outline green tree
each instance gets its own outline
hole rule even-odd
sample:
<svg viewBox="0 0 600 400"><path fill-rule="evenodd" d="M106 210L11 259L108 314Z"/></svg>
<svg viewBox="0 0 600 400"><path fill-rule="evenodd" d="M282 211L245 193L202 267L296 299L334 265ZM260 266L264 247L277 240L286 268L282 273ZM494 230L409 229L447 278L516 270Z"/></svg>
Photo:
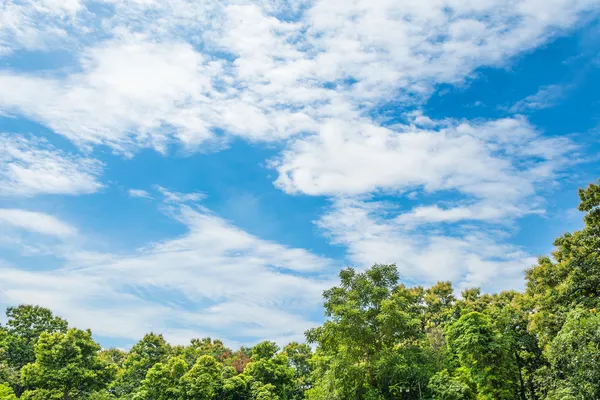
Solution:
<svg viewBox="0 0 600 400"><path fill-rule="evenodd" d="M68 324L64 319L54 316L50 310L38 306L28 305L20 305L16 307L8 307L6 311L7 321L6 326L0 329L0 367L3 371L4 378L13 388L17 396L21 395L24 389L20 375L21 368L27 364L35 361L35 346L42 333L66 332Z"/></svg>
<svg viewBox="0 0 600 400"><path fill-rule="evenodd" d="M527 294L532 300L535 306L535 312L531 319L531 330L539 335L543 344L547 345L561 329L569 311L577 305L589 309L597 309L600 305L600 186L592 184L587 188L579 191L580 202L579 210L584 212L585 228L574 233L567 233L554 241L556 249L553 253L553 260L549 257L541 257L537 265L527 271Z"/></svg>
<svg viewBox="0 0 600 400"><path fill-rule="evenodd" d="M289 363L294 370L295 385L291 399L304 399L304 392L311 386L310 375L311 377L312 368L310 362L312 355L311 347L306 344L301 344L296 342L292 342L283 348L282 352L288 357Z"/></svg>
<svg viewBox="0 0 600 400"><path fill-rule="evenodd" d="M433 286L425 290L424 294L425 310L425 320L426 328L430 329L441 326L452 320L454 316L453 314L455 309L454 305L456 300L452 284L448 281L438 282Z"/></svg>
<svg viewBox="0 0 600 400"><path fill-rule="evenodd" d="M145 378L141 382L140 389L133 397L134 400L181 400L186 399L183 388L180 383L181 379L187 371L188 367L183 357L172 357L165 363L156 363L148 370Z"/></svg>
<svg viewBox="0 0 600 400"><path fill-rule="evenodd" d="M279 347L273 342L266 341L258 344L252 348L252 353L251 360L244 370L244 374L249 376L254 382L258 382L262 385L271 385L275 388L274 393L282 400L288 400L293 398L296 386L295 383L295 370L290 364L287 354L283 352L279 353ZM271 391L266 389L262 391Z"/></svg>
<svg viewBox="0 0 600 400"><path fill-rule="evenodd" d="M25 399L60 399L65 400L83 398L96 391L103 390L114 377L116 371L115 367L102 361L98 356L100 346L92 339L90 331L83 331L71 328L67 333L42 333L35 347L35 362L27 365L22 369L22 378L27 389L21 397Z"/></svg>
<svg viewBox="0 0 600 400"><path fill-rule="evenodd" d="M183 355L188 365L194 365L199 358L204 355L209 355L221 362L231 357L233 353L230 349L225 346L222 341L213 339L206 337L208 338L199 339L195 338L191 340L189 346L175 347L173 353L177 355Z"/></svg>
<svg viewBox="0 0 600 400"><path fill-rule="evenodd" d="M99 352L99 357L104 361L113 364L119 368L123 367L125 359L127 358L127 352L120 349L114 348L104 349Z"/></svg>
<svg viewBox="0 0 600 400"><path fill-rule="evenodd" d="M569 397L564 394L568 392L573 399L600 399L600 317L595 310L589 311L583 308L573 309L568 315L565 324L550 344L547 350L548 359L551 365L550 370L551 381L548 386L552 387L549 398L558 398L558 394Z"/></svg>
<svg viewBox="0 0 600 400"><path fill-rule="evenodd" d="M468 400L475 399L474 393L471 387L461 378L459 373L458 377L450 375L447 369L444 369L431 377L428 387L432 394L432 400Z"/></svg>
<svg viewBox="0 0 600 400"><path fill-rule="evenodd" d="M185 398L191 400L210 400L219 398L223 390L224 383L223 372L223 367L213 356L207 355L202 355L197 361L195 365L182 377L182 384L184 388Z"/></svg>
<svg viewBox="0 0 600 400"><path fill-rule="evenodd" d="M398 283L399 278L395 265L376 265L361 274L350 268L340 272L341 285L325 291L325 312L328 319L322 326L306 332L308 341L319 344L314 360L315 369L313 387L306 393L309 399L394 399L396 388L412 389L410 396L424 395L429 379L428 358L422 347L425 342L423 318L423 290L419 287L410 289ZM418 364L423 374L415 370Z"/></svg>
<svg viewBox="0 0 600 400"><path fill-rule="evenodd" d="M112 386L110 390L118 397L122 397L133 393L140 385L143 379L145 379L148 370L158 363L165 363L171 352L171 348L164 339L162 335L158 335L153 333L149 333L142 338L139 342L134 345L123 362L123 366L118 378Z"/></svg>
<svg viewBox="0 0 600 400"><path fill-rule="evenodd" d="M5 383L0 383L0 400L17 400L17 398L12 388L9 384Z"/></svg>
<svg viewBox="0 0 600 400"><path fill-rule="evenodd" d="M508 345L487 316L478 312L472 312L462 316L459 320L448 326L447 331L448 344L452 354L456 357L460 366L467 372L467 377L477 385L478 398L493 400L515 399L515 367L508 352Z"/></svg>
<svg viewBox="0 0 600 400"><path fill-rule="evenodd" d="M224 377L222 391L219 400L247 400L251 399L251 378L243 374L236 375L236 370L232 367L225 367L223 377Z"/></svg>

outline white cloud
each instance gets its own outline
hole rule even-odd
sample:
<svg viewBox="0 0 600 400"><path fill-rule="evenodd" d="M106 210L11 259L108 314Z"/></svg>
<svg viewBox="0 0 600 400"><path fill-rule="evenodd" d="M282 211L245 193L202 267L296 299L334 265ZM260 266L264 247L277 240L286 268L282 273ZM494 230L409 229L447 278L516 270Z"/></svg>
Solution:
<svg viewBox="0 0 600 400"><path fill-rule="evenodd" d="M177 203L175 204L190 202L197 202L203 199L206 196L202 193L184 193L174 192L167 189L163 187L157 185L156 187L163 197L165 202L170 203Z"/></svg>
<svg viewBox="0 0 600 400"><path fill-rule="evenodd" d="M555 171L566 162L566 156L575 149L567 140L543 138L524 118L475 123L446 121L436 128L423 128L413 125L398 125L393 129L376 126L364 121L360 123L333 120L326 124L320 134L296 140L273 164L280 174L275 184L287 192L315 195L359 195L377 191L406 193L416 188L422 188L427 192L456 191L479 200L500 199L507 205L503 210L508 211L510 207L535 194L535 182L553 180ZM454 209L454 218L461 215L475 217ZM491 213L479 212L481 217L492 217ZM494 214L500 218L501 207Z"/></svg>
<svg viewBox="0 0 600 400"><path fill-rule="evenodd" d="M23 49L28 50L44 50L73 40L69 38L70 31L74 28L74 20L83 7L80 0L27 0L13 1L9 0L0 3L0 43L0 57L15 50Z"/></svg>
<svg viewBox="0 0 600 400"><path fill-rule="evenodd" d="M167 0L163 1L106 0L116 13L93 16L83 2L46 1L2 8L11 21L0 30L0 45L4 50L67 48L79 63L65 70L28 73L0 70L0 113L23 115L45 125L84 148L103 144L130 156L143 147L166 153L173 143L191 150L221 149L234 135L249 141L284 141L284 151L272 164L280 172L276 184L286 192L335 197L334 204L318 223L334 242L347 246L350 260L364 267L376 262L398 262L402 274L422 283L448 278L462 285L482 285L492 288L512 288L530 256L504 242L504 232L483 234L464 222L495 223L539 211L537 195L541 186L552 183L572 146L568 140L546 139L521 117L490 121L435 121L423 114L406 115L412 122L388 127L368 117L375 107L391 99L415 103L425 100L439 83L461 84L477 67L506 65L510 59L579 24L581 14L597 11L599 0L429 0L420 2L391 0L317 0L312 2ZM137 338L150 329L169 330L178 338L193 332L237 332L239 336L292 338L313 323L306 315L319 307L321 290L329 284L328 278L312 278L307 274L323 272L330 262L305 251L258 239L203 209L181 205L199 201L203 195L174 193L158 187L173 215L190 229L184 236L156 243L127 256L60 247L56 251L68 264L58 271L21 271L16 268L0 268L0 278L10 288L0 293L2 303L40 302L101 335ZM2 172L2 184L12 196L46 193L88 193L98 190L98 163L24 141L3 139L11 156ZM375 193L421 196L446 191L460 199L444 204L426 204L400 212L369 198ZM445 234L441 223L452 224L453 234Z"/></svg>
<svg viewBox="0 0 600 400"><path fill-rule="evenodd" d="M128 192L129 196L132 197L141 198L152 199L152 197L147 191L139 189L129 189Z"/></svg>
<svg viewBox="0 0 600 400"><path fill-rule="evenodd" d="M55 255L64 262L62 269L22 271L15 267L0 267L0 280L5 284L0 296L0 304L35 303L51 308L77 326L91 328L96 335L136 340L150 330L165 332L179 342L194 336L212 335L233 342L239 340L248 343L267 338L278 337L281 343L298 339L306 329L314 325L313 315L320 309L322 292L330 283L328 276L333 273L331 260L317 256L303 249L292 248L260 239L243 231L204 209L181 205L169 209L173 217L187 226L188 232L179 237L153 244L128 255L94 253L67 246L55 246Z"/></svg>
<svg viewBox="0 0 600 400"><path fill-rule="evenodd" d="M356 120L375 105L393 96L414 95L413 100L429 95L435 83L459 83L479 66L504 64L513 56L540 44L561 30L576 25L582 12L595 9L599 0L556 0L549 3L536 0L526 0L514 5L506 0L473 1L469 0L406 2L387 0L346 2L337 0L306 2L297 7L284 2L214 2L173 0L162 2L143 2L131 0L111 0L115 13L95 16L102 21L94 25L98 37L109 38L79 51L80 71L43 78L9 71L0 72L0 87L8 88L0 98L0 107L42 122L80 145L106 144L125 152L132 152L141 147L151 147L164 152L170 143L180 143L191 149L210 144L219 148L231 134L251 140L280 140L306 132L317 133L329 119ZM45 5L53 10L54 21L69 15L77 26L89 24L90 12L74 1L61 8L48 0ZM287 22L281 15L298 14L295 22ZM42 26L54 26L43 19Z"/></svg>
<svg viewBox="0 0 600 400"><path fill-rule="evenodd" d="M76 229L70 225L52 216L43 213L18 209L14 209L0 208L0 225L4 223L20 229L37 233L60 237L67 237L76 234Z"/></svg>
<svg viewBox="0 0 600 400"><path fill-rule="evenodd" d="M451 280L458 289L477 286L489 291L519 288L523 286L523 271L537 260L517 247L504 242L507 233L490 229L477 229L476 227L454 226L448 234L434 228L414 231L412 226L407 225L398 211L381 202L363 201L351 199L340 199L335 201L331 208L317 223L335 243L347 246L350 260L359 268L364 268L376 263L396 263L403 279L413 283L429 285L441 280Z"/></svg>
<svg viewBox="0 0 600 400"><path fill-rule="evenodd" d="M553 107L565 94L565 90L566 88L560 85L551 85L540 88L538 92L519 101L512 106L509 111L515 113L520 113L532 110L539 110Z"/></svg>
<svg viewBox="0 0 600 400"><path fill-rule="evenodd" d="M3 196L32 196L42 194L84 194L96 192L104 186L96 179L102 170L102 164L96 160L70 154L55 148L42 140L28 138L14 134L0 133L0 191Z"/></svg>

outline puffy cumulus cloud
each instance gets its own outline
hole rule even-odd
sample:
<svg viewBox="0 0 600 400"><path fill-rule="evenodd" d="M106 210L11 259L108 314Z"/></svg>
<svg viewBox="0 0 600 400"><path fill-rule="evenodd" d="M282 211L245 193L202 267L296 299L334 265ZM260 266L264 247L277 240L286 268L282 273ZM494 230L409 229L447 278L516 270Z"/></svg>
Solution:
<svg viewBox="0 0 600 400"><path fill-rule="evenodd" d="M0 133L0 193L4 196L32 196L42 194L83 194L95 192L104 186L97 180L102 168L102 164L96 160L67 153L55 148L43 140L29 138L15 134Z"/></svg>
<svg viewBox="0 0 600 400"><path fill-rule="evenodd" d="M224 66L224 61L202 55L186 42L157 43L144 36L127 34L123 37L87 50L81 59L82 72L70 75L65 79L54 79L0 72L0 87L20 88L3 94L0 105L10 112L19 112L44 123L83 147L101 144L109 145L126 154L140 147L151 147L164 153L168 145L174 141L192 148L208 140L218 145L220 139L215 133L216 128L255 139L270 140L287 136L290 130L296 132L307 118L301 113L269 113L269 106L262 107L254 98L226 82L233 80Z"/></svg>
<svg viewBox="0 0 600 400"><path fill-rule="evenodd" d="M0 224L7 224L15 228L41 234L62 237L68 237L76 234L76 229L70 225L50 215L38 212L18 209L14 209L0 208Z"/></svg>
<svg viewBox="0 0 600 400"><path fill-rule="evenodd" d="M523 279L523 270L536 261L525 250L510 244L513 221L526 214L543 213L545 209L538 193L556 181L563 167L575 159L577 148L566 138L545 138L523 118L511 118L493 121L470 122L449 120L434 121L416 113L413 123L386 128L364 122L358 125L342 121L331 121L320 134L296 140L273 164L281 173L276 183L286 192L331 196L333 200L330 208L316 223L333 243L346 246L349 260L358 267L364 268L376 263L396 263L404 277L414 283L431 284L438 280L451 280L460 288L479 285L485 290L499 290L521 287ZM379 200L384 195L388 199L405 196L409 201L402 206Z"/></svg>
<svg viewBox="0 0 600 400"><path fill-rule="evenodd" d="M523 283L523 270L534 264L536 260L521 249L505 242L506 232L487 229L483 231L473 227L453 227L452 232L447 234L436 228L415 230L405 224L399 211L382 202L351 199L338 199L332 205L330 209L317 223L329 236L333 242L347 246L350 260L359 268L368 267L376 261L380 263L396 263L403 279L413 283L429 285L441 280L451 280L458 289L477 286L489 291L519 288Z"/></svg>
<svg viewBox="0 0 600 400"><path fill-rule="evenodd" d="M54 247L54 255L63 261L62 268L50 270L24 270L8 265L0 267L0 279L4 284L0 297L1 304L34 303L51 308L77 326L90 327L96 335L136 340L150 330L165 332L169 338L181 342L196 336L210 335L225 338L231 343L252 343L261 339L277 337L281 343L302 338L303 331L318 322L313 320L321 305L321 293L329 284L331 260L317 256L307 251L259 239L241 230L201 207L170 202L169 213L187 227L189 232L179 237L152 244L136 252L124 255L99 253L63 244Z"/></svg>
<svg viewBox="0 0 600 400"><path fill-rule="evenodd" d="M132 39L126 42L109 43L87 50L81 60L85 72L69 76L66 81L8 74L0 74L0 86L20 88L3 95L3 105L10 110L15 109L41 121L80 145L107 144L126 152L128 146L150 146L162 151L170 139L169 133L175 129L179 137L186 141L194 141L211 135L204 123L186 108L193 99L201 98L211 85L211 69L218 69L218 64L204 63L204 57L185 43L158 44L149 42L140 42Z"/></svg>
<svg viewBox="0 0 600 400"><path fill-rule="evenodd" d="M480 199L502 199L508 203L517 202L535 194L535 182L554 179L555 170L564 164L575 147L566 139L544 138L523 117L476 123L453 121L445 121L432 128L433 121L429 120L426 128L413 124L396 126L392 128L377 126L367 121L358 124L346 121L332 120L325 124L319 134L295 140L272 165L280 172L276 184L289 193L304 193L314 195L358 195L378 191L403 193L422 187L426 192L455 191ZM466 215L464 211L455 210L450 218ZM482 216L495 214L479 210Z"/></svg>
<svg viewBox="0 0 600 400"><path fill-rule="evenodd" d="M435 84L461 82L478 66L503 64L513 56L538 45L559 31L575 26L584 11L596 11L598 0L558 0L542 3L538 0L527 0L514 4L507 0L431 0L422 2L382 0L280 2L276 1L225 1L219 2L174 0L162 1L110 0L93 3L72 1L61 7L49 0L44 3L56 22L72 17L74 27L86 27L90 34L79 45L70 47L80 59L79 70L59 77L41 77L6 71L0 73L0 87L7 88L0 98L0 107L36 119L81 145L107 144L125 152L141 147L153 147L162 152L171 141L194 148L202 144L220 147L231 134L251 140L282 140L306 132L317 134L330 119L359 120L375 105L394 96L427 96ZM30 3L9 7L29 9ZM89 28L91 14L98 22ZM54 25L42 19L41 28ZM104 5L103 13L93 14L100 6ZM83 35L72 35L74 41Z"/></svg>

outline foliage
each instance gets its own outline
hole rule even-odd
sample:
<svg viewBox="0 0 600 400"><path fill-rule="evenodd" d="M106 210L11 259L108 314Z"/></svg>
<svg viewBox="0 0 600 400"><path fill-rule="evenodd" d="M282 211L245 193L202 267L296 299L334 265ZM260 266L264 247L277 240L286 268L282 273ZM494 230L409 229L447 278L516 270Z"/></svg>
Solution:
<svg viewBox="0 0 600 400"><path fill-rule="evenodd" d="M496 330L488 317L478 312L472 312L462 316L459 320L449 326L447 330L447 336L449 348L456 357L460 366L466 373L469 379L476 384L477 390L481 398L502 400L515 398L512 390L514 386L514 366L508 352L508 346L503 336Z"/></svg>
<svg viewBox="0 0 600 400"><path fill-rule="evenodd" d="M0 400L16 400L17 398L12 388L9 384L5 383L1 383L0 386Z"/></svg>
<svg viewBox="0 0 600 400"><path fill-rule="evenodd" d="M472 388L466 383L458 377L451 376L448 371L445 369L438 372L430 378L428 387L432 394L432 400L465 400L474 399L474 394Z"/></svg>
<svg viewBox="0 0 600 400"><path fill-rule="evenodd" d="M66 400L85 397L91 393L104 389L114 378L116 371L115 367L102 361L98 355L100 347L92 338L90 331L83 331L76 329L71 329L66 333L52 333L42 332L35 347L35 353L36 361L23 367L21 373L26 389L22 397L26 399L50 398L62 399Z"/></svg>
<svg viewBox="0 0 600 400"><path fill-rule="evenodd" d="M573 309L568 315L565 324L550 344L547 350L547 356L551 366L550 371L554 388L552 396L557 397L557 392L563 393L567 392L575 398L594 399L600 398L600 315L596 312L591 312L581 308Z"/></svg>

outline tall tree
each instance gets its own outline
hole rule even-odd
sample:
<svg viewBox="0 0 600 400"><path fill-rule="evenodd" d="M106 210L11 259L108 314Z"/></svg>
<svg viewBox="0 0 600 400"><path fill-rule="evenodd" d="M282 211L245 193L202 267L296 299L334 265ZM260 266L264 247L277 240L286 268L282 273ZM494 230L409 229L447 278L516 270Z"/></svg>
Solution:
<svg viewBox="0 0 600 400"><path fill-rule="evenodd" d="M548 395L549 399L600 399L600 317L596 310L588 310L580 307L571 311L566 318L566 322L547 348L547 354L550 364L549 373L550 381L545 383L550 390Z"/></svg>
<svg viewBox="0 0 600 400"><path fill-rule="evenodd" d="M83 331L76 329L71 329L66 333L42 333L35 347L35 362L27 365L22 369L22 375L26 390L23 395L22 399L56 399L67 400L84 398L94 392L104 389L114 377L116 372L116 367L101 360L98 355L100 347L92 338L90 331Z"/></svg>
<svg viewBox="0 0 600 400"><path fill-rule="evenodd" d="M182 377L182 386L184 389L185 399L194 400L211 400L221 398L224 388L223 365L218 362L212 355L202 355L197 361L195 365Z"/></svg>
<svg viewBox="0 0 600 400"><path fill-rule="evenodd" d="M462 316L459 320L447 327L447 338L449 347L457 359L460 366L472 382L476 384L478 399L501 400L510 400L515 399L515 379L516 371L508 350L508 345L502 335L496 330L488 317L480 312L472 312Z"/></svg>
<svg viewBox="0 0 600 400"><path fill-rule="evenodd" d="M148 370L158 363L162 363L166 362L171 352L171 348L161 335L150 333L141 338L143 339L134 345L127 355L123 363L123 367L118 379L111 388L111 392L119 397L133 393L140 385L143 379L145 379Z"/></svg>
<svg viewBox="0 0 600 400"><path fill-rule="evenodd" d="M133 397L134 400L182 400L187 399L180 381L188 369L188 367L183 357L172 357L165 363L159 362L155 364L148 370L145 379L141 380L140 388Z"/></svg>
<svg viewBox="0 0 600 400"><path fill-rule="evenodd" d="M66 332L68 327L67 321L59 317L54 316L50 310L42 307L30 305L20 305L16 307L8 307L6 311L7 321L6 326L0 329L0 369L4 369L5 378L11 385L17 396L20 396L24 389L20 375L21 368L27 364L35 361L35 346L42 333Z"/></svg>
<svg viewBox="0 0 600 400"><path fill-rule="evenodd" d="M546 257L541 257L537 265L527 271L527 295L532 298L536 311L531 318L532 330L538 334L542 340L543 344L548 344L560 330L570 310L576 306L580 306L589 309L600 307L600 186L591 184L585 189L580 189L579 196L581 201L578 208L583 212L585 225L583 229L574 233L567 233L554 241L556 249L553 253L553 259Z"/></svg>
<svg viewBox="0 0 600 400"><path fill-rule="evenodd" d="M410 289L398 284L399 277L395 265L376 265L361 274L352 269L340 271L340 285L324 292L326 315L328 319L323 326L307 331L307 340L318 344L315 360L315 379L313 388L306 393L310 399L351 399L374 398L391 399L395 397L394 390L407 389L415 393L425 390L429 377L419 377L409 366L417 359L424 360L419 344L424 338L422 313L423 291L420 287ZM401 364L391 365L396 362Z"/></svg>
<svg viewBox="0 0 600 400"><path fill-rule="evenodd" d="M254 382L259 384L254 386L254 390L261 385L273 385L274 394L281 400L289 400L293 398L296 386L295 383L295 371L291 366L287 354L283 352L279 352L279 347L273 342L265 341L258 344L252 348L252 354L250 363L246 367L243 373L251 377Z"/></svg>

